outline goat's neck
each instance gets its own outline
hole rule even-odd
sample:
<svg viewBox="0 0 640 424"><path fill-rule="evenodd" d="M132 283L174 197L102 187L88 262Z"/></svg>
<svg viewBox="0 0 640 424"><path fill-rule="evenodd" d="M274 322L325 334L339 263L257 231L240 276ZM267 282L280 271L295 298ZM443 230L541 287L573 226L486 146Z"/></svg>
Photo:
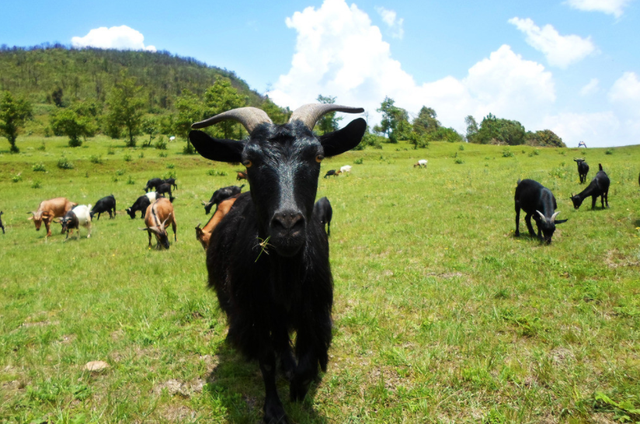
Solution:
<svg viewBox="0 0 640 424"><path fill-rule="evenodd" d="M300 289L302 274L304 252L305 248L303 247L298 254L292 257L283 257L279 255L274 251L269 257L270 263L270 285L272 298L281 303L289 311L294 301L298 297L298 293Z"/></svg>
<svg viewBox="0 0 640 424"><path fill-rule="evenodd" d="M592 181L587 188L578 194L576 195L583 200L586 198L598 193L599 192L597 184L593 181Z"/></svg>

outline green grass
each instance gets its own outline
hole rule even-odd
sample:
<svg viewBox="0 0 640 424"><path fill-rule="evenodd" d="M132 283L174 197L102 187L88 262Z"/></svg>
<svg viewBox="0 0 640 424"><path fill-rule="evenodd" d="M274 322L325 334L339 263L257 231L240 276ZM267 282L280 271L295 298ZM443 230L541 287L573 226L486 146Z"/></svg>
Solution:
<svg viewBox="0 0 640 424"><path fill-rule="evenodd" d="M640 421L640 206L638 182L640 147L583 150L512 147L505 158L504 147L435 143L418 151L407 145L384 145L384 149L350 152L324 162L321 173L352 163L352 174L320 180L318 197L328 196L334 209L330 247L335 286L334 337L328 371L303 405L289 404L287 383L279 381L280 394L290 418L297 423L431 422L436 423L589 423ZM227 326L214 294L206 289L204 253L192 229L207 218L200 203L219 187L235 184L236 167L182 154L183 143L169 143L166 150L124 148L124 143L100 137L72 150L64 138L20 138L21 155L9 155L6 141L0 149L0 206L7 231L0 243L0 422L226 422L255 423L261 418L264 390L257 363L247 363L224 342ZM167 251L149 250L141 219L132 220L123 212L141 193L147 178L175 174L180 189L174 192L179 240ZM56 224L48 242L26 217L44 199L60 195L85 205L113 193L118 201L118 219L96 221L90 240L83 229L66 243ZM518 178L535 178L554 192L565 224L558 226L552 246L544 246L527 236L514 238L514 189ZM593 172L601 162L611 178L610 210L591 210L588 200L575 212L568 197L581 189L573 157L585 157ZM97 375L82 370L85 363L96 360L106 361L111 368ZM430 161L427 170L411 167L422 157ZM56 165L63 156L75 168L62 170ZM31 170L42 163L47 173Z"/></svg>

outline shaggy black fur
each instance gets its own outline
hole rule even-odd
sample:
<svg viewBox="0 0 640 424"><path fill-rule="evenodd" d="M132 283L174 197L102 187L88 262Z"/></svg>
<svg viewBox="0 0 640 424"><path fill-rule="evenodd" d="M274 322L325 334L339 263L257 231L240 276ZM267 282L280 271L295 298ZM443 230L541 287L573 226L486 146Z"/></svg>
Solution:
<svg viewBox="0 0 640 424"><path fill-rule="evenodd" d="M525 220L530 235L534 237L536 236L531 223L532 217L535 221L538 229L538 238L550 245L555 229L555 225L566 222L566 220L555 220L553 216L557 207L556 200L551 191L534 180L526 179L518 182L515 193L515 198L516 226L515 237L519 236L519 220L521 208L526 213ZM544 219L538 212L538 211L544 215Z"/></svg>
<svg viewBox="0 0 640 424"><path fill-rule="evenodd" d="M599 171L586 189L576 195L572 195L571 199L575 209L578 209L581 205L585 198L592 196L592 208L594 210L598 195L601 197L602 208L605 209L605 201L607 209L609 207L608 200L608 194L610 183L608 175L604 172L601 164L599 164Z"/></svg>

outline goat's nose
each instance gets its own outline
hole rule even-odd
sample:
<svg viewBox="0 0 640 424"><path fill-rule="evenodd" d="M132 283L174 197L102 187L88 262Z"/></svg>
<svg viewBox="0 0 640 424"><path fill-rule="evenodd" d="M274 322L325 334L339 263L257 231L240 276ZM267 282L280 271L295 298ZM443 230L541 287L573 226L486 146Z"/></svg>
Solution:
<svg viewBox="0 0 640 424"><path fill-rule="evenodd" d="M304 225L305 219L303 215L299 211L287 210L283 210L275 213L272 219L271 225L273 228L282 230L289 231L297 227Z"/></svg>

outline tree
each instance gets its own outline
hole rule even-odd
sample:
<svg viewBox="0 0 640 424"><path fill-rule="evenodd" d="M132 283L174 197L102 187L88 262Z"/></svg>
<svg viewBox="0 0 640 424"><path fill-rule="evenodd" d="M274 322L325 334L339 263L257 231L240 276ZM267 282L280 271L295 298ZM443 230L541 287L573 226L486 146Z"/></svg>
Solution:
<svg viewBox="0 0 640 424"><path fill-rule="evenodd" d="M316 127L321 134L325 134L339 130L338 129L338 122L343 119L340 117L336 118L336 112L326 113L316 124ZM323 96L320 94L317 99L318 102L324 104L335 104L336 97L327 96Z"/></svg>
<svg viewBox="0 0 640 424"><path fill-rule="evenodd" d="M107 116L107 124L108 130L113 136L115 128L119 132L124 129L128 138L127 147L135 147L136 142L134 137L140 134L145 102L144 98L141 96L142 88L136 85L136 78L127 78L126 73L122 73L120 81L116 83L110 94L107 103L109 107L109 112Z"/></svg>
<svg viewBox="0 0 640 424"><path fill-rule="evenodd" d="M5 91L0 99L0 134L8 139L11 146L10 151L17 154L20 151L16 145L16 140L21 128L24 124L26 120L32 118L32 107L28 100L21 98L15 99L9 91Z"/></svg>
<svg viewBox="0 0 640 424"><path fill-rule="evenodd" d="M182 94L176 100L175 104L178 111L177 117L173 123L173 127L177 136L185 139L187 143L183 153L190 154L196 153L189 141L188 136L192 124L201 120L203 115L203 111L201 103L197 96L192 93L188 90L183 90Z"/></svg>
<svg viewBox="0 0 640 424"><path fill-rule="evenodd" d="M564 143L560 137L556 135L553 131L547 129L547 130L536 131L535 133L527 132L526 137L526 143L535 146L562 147L566 147L565 143Z"/></svg>
<svg viewBox="0 0 640 424"><path fill-rule="evenodd" d="M58 110L51 116L51 127L56 135L65 135L69 137L69 147L78 147L82 145L81 137L85 138L94 136L97 129L90 108L81 103L77 103L71 107Z"/></svg>
<svg viewBox="0 0 640 424"><path fill-rule="evenodd" d="M261 107L267 114L275 124L283 124L287 122L291 114L291 112L288 107L286 108L282 108L277 105L266 95Z"/></svg>
<svg viewBox="0 0 640 424"><path fill-rule="evenodd" d="M498 144L517 145L524 144L526 131L520 122L512 120L500 119L489 113L483 120L477 133L472 138L471 142L482 144Z"/></svg>
<svg viewBox="0 0 640 424"><path fill-rule="evenodd" d="M473 138L477 135L478 131L478 127L477 123L475 119L472 115L470 115L465 118L465 123L467 126L466 137L468 142L473 143Z"/></svg>
<svg viewBox="0 0 640 424"><path fill-rule="evenodd" d="M142 125L142 133L149 135L149 140L147 143L143 143L143 147L150 147L153 140L158 133L158 127L159 127L157 119L153 117L148 117L143 120Z"/></svg>
<svg viewBox="0 0 640 424"><path fill-rule="evenodd" d="M237 108L246 106L247 102L247 98L239 93L231 84L230 80L226 78L217 78L213 86L207 89L204 95L205 99L205 114L207 117L216 115L223 112ZM225 120L210 129L214 136L227 139L238 139L243 138L244 129L241 125L229 120Z"/></svg>
<svg viewBox="0 0 640 424"><path fill-rule="evenodd" d="M420 111L418 117L415 118L413 122L413 128L419 137L424 135L424 134L436 131L441 125L437 119L437 115L434 109L423 106Z"/></svg>
<svg viewBox="0 0 640 424"><path fill-rule="evenodd" d="M410 125L408 122L408 115L407 111L394 105L395 101L389 97L385 97L384 101L381 103L381 107L376 110L382 114L382 119L379 125L374 126L374 131L384 134L387 136L390 143L397 143L399 138L406 138ZM407 122L401 125L400 124L403 121ZM398 131L399 124L400 126L400 131Z"/></svg>

